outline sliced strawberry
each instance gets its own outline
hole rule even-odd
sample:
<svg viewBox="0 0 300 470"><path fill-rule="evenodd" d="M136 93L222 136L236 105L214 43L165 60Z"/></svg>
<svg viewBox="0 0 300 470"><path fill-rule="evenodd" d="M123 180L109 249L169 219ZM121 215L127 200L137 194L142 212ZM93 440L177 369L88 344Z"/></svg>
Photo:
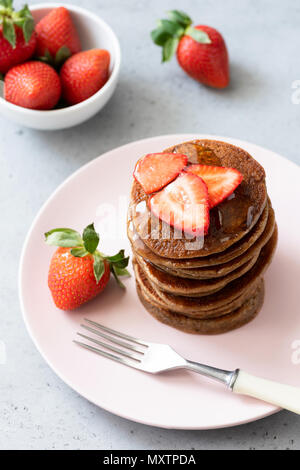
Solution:
<svg viewBox="0 0 300 470"><path fill-rule="evenodd" d="M187 165L188 158L186 155L173 153L151 153L153 154L148 154L141 158L137 163L133 174L135 178L141 185L146 193L149 194L159 190L175 179L182 170Z"/></svg>
<svg viewBox="0 0 300 470"><path fill-rule="evenodd" d="M186 173L182 172L178 178L162 190L152 196L149 200L149 205L150 209L155 216L172 226L183 232L196 236L203 235L207 233L209 225L209 203L207 187L203 180L197 176L191 173Z"/></svg>
<svg viewBox="0 0 300 470"><path fill-rule="evenodd" d="M202 178L206 184L208 189L210 208L211 208L218 204L228 197L236 188L241 182L244 176L236 169L223 167L196 164L188 167L184 170Z"/></svg>

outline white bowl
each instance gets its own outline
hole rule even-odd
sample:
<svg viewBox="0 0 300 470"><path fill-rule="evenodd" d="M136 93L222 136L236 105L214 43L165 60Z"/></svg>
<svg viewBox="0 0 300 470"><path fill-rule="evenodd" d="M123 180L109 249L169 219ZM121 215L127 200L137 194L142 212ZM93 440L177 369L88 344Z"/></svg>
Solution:
<svg viewBox="0 0 300 470"><path fill-rule="evenodd" d="M111 57L110 70L110 77L106 84L96 93L86 100L80 103L69 107L47 111L43 111L33 110L17 106L4 100L1 92L0 103L0 113L4 116L14 121L19 124L36 129L47 130L54 130L72 127L85 121L90 118L102 109L111 97L115 89L118 80L121 57L119 42L115 34L109 26L100 18L94 14L82 8L73 5L52 3L46 3L31 6L30 9L36 22L37 22L54 8L64 6L69 10L80 37L83 50L94 48L98 48L107 49L110 53Z"/></svg>

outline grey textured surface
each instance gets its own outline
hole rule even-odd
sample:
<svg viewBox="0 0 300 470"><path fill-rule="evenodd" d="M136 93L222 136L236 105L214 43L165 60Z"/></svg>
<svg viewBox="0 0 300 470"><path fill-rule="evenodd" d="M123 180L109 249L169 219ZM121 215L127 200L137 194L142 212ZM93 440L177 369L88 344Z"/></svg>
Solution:
<svg viewBox="0 0 300 470"><path fill-rule="evenodd" d="M300 449L299 417L285 411L254 423L224 430L184 432L151 428L124 420L99 409L79 396L63 383L44 362L27 335L21 316L17 292L17 274L20 251L27 231L37 211L60 182L86 162L112 148L137 139L162 134L192 132L226 135L251 141L269 148L299 163L299 139L300 105L292 104L292 83L300 77L299 35L300 5L293 1L265 0L259 2L231 0L184 1L184 8L197 22L217 27L225 36L231 56L232 83L227 90L219 91L204 88L184 75L175 60L168 65L160 66L160 51L149 41L149 32L159 17L170 8L183 8L183 2L167 0L89 0L85 2L77 0L73 3L87 7L102 16L114 29L120 38L123 56L120 80L116 93L101 114L79 127L70 130L48 133L22 128L0 117L0 151L1 165L0 204L2 220L1 240L0 337L6 344L7 363L0 366L0 449L191 449Z"/></svg>

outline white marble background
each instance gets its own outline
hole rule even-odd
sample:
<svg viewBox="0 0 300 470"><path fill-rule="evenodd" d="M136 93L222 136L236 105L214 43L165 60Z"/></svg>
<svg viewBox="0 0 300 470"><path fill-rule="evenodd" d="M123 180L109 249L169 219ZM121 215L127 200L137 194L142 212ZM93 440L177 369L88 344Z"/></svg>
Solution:
<svg viewBox="0 0 300 470"><path fill-rule="evenodd" d="M292 83L300 77L299 33L300 15L300 4L292 0L263 0L256 2L249 0L188 0L184 2L177 0L73 0L76 4L84 6L99 14L114 28L120 39L123 56L120 83L114 96L103 112L90 121L74 129L49 133L22 128L0 117L0 201L1 221L0 341L5 341L7 361L0 366L0 449L246 449L300 449L299 417L287 412L283 412L263 420L239 427L221 430L183 432L152 428L124 420L98 408L79 396L61 381L44 362L27 335L21 316L17 292L17 271L20 252L25 235L37 211L59 183L86 162L112 148L137 139L160 134L193 132L226 135L251 141L269 148L299 163L299 139L300 105L292 104ZM160 51L150 42L149 33L158 18L171 8L182 8L192 15L196 22L216 27L224 34L230 51L232 76L231 86L225 92L207 89L187 78L174 61L164 67L160 63Z"/></svg>

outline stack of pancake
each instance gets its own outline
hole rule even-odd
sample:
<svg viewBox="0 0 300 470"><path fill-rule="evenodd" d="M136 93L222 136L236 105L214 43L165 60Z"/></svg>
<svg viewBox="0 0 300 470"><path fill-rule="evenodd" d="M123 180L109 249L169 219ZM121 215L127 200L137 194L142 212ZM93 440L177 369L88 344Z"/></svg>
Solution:
<svg viewBox="0 0 300 470"><path fill-rule="evenodd" d="M195 238L190 240L178 235L177 230L152 215L147 204L149 197L137 181L133 181L128 221L128 236L131 243L134 256L133 261L137 291L142 304L154 317L166 324L186 332L200 334L220 334L242 326L252 320L260 310L264 300L264 286L263 275L272 258L277 242L277 230L274 213L266 189L264 169L244 150L227 143L209 140L196 140L171 147L163 152L186 154L190 163L236 168L243 174L243 181L228 198L210 210L210 224L208 234L200 239Z"/></svg>

